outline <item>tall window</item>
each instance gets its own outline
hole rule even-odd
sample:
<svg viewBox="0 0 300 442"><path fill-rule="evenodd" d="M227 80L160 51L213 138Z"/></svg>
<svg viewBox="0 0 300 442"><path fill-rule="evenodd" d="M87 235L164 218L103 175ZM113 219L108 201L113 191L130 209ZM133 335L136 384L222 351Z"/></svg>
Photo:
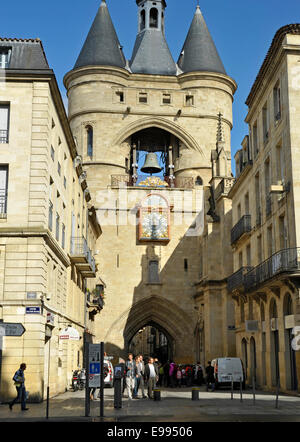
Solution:
<svg viewBox="0 0 300 442"><path fill-rule="evenodd" d="M59 237L60 223L60 217L58 213L56 213L56 240L59 241Z"/></svg>
<svg viewBox="0 0 300 442"><path fill-rule="evenodd" d="M159 265L158 261L150 261L149 264L149 283L159 283Z"/></svg>
<svg viewBox="0 0 300 442"><path fill-rule="evenodd" d="M65 246L65 224L62 224L62 247L64 250Z"/></svg>
<svg viewBox="0 0 300 442"><path fill-rule="evenodd" d="M87 155L92 158L93 156L93 128L90 126L88 126L86 130L87 130Z"/></svg>
<svg viewBox="0 0 300 442"><path fill-rule="evenodd" d="M255 122L252 129L252 141L253 153L254 159L257 156L259 148L258 145L258 135L257 122Z"/></svg>
<svg viewBox="0 0 300 442"><path fill-rule="evenodd" d="M51 231L52 231L53 225L53 205L50 199L49 204L49 209L48 222L48 226L50 230Z"/></svg>
<svg viewBox="0 0 300 442"><path fill-rule="evenodd" d="M7 197L8 177L8 166L6 166L0 165L0 218L6 218L7 210Z"/></svg>
<svg viewBox="0 0 300 442"><path fill-rule="evenodd" d="M262 109L263 127L263 138L265 144L268 141L269 137L269 126L268 115L268 111L267 102Z"/></svg>
<svg viewBox="0 0 300 442"><path fill-rule="evenodd" d="M274 88L273 91L274 109L274 118L275 122L279 121L281 118L281 96L280 83L278 82Z"/></svg>
<svg viewBox="0 0 300 442"><path fill-rule="evenodd" d="M4 69L9 67L10 58L11 54L11 48L0 48L0 68Z"/></svg>
<svg viewBox="0 0 300 442"><path fill-rule="evenodd" d="M152 8L150 11L150 28L158 28L158 10L156 8Z"/></svg>
<svg viewBox="0 0 300 442"><path fill-rule="evenodd" d="M8 143L8 137L9 131L8 133L9 127L9 105L7 104L0 104L0 143Z"/></svg>
<svg viewBox="0 0 300 442"><path fill-rule="evenodd" d="M282 143L279 143L276 147L276 160L277 172L276 170L277 176L277 182L281 183L280 184L284 182L284 165L283 152Z"/></svg>

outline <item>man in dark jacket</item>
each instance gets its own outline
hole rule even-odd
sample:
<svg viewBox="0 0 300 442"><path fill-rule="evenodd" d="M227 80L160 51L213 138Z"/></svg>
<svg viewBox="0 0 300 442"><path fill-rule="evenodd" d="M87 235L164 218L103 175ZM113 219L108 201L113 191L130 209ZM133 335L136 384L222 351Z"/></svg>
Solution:
<svg viewBox="0 0 300 442"><path fill-rule="evenodd" d="M158 379L158 370L157 366L154 362L154 358L150 358L148 363L145 367L145 381L147 382L148 386L148 395L149 399L153 399L153 390L156 386L156 383Z"/></svg>
<svg viewBox="0 0 300 442"><path fill-rule="evenodd" d="M208 365L206 368L206 376L207 392L209 389L209 385L211 384L212 391L214 391L215 387L215 382L214 369L211 364L211 361L208 361Z"/></svg>
<svg viewBox="0 0 300 442"><path fill-rule="evenodd" d="M26 394L25 381L24 372L26 368L26 364L22 363L19 368L14 375L13 379L16 387L17 392L17 396L16 397L13 401L9 403L9 407L11 411L14 405L19 399L21 403L21 410L24 411L29 409L27 408L26 407Z"/></svg>

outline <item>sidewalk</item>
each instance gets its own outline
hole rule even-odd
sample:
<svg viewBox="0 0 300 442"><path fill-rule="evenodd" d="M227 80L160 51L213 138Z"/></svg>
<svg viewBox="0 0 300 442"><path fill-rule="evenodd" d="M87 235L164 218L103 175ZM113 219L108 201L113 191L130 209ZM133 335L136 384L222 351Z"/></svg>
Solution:
<svg viewBox="0 0 300 442"><path fill-rule="evenodd" d="M49 417L49 422L68 421L77 422L81 421L132 422L183 422L228 421L300 421L300 398L292 396L279 396L279 409L275 409L275 395L262 392L256 394L255 405L253 401L253 397L250 391L244 392L241 403L239 390L234 392L234 399L231 401L231 392L227 390L214 392L206 392L204 387L201 387L199 401L192 401L191 389L161 389L161 401L154 402L148 399L130 400L123 398L123 409L113 409L113 389L105 389L105 400L104 419L100 419L100 404L99 400L91 402L91 414L89 418L85 418L84 392L67 392L50 400ZM16 404L11 412L6 404L0 405L0 422L42 421L46 422L46 402L39 404L28 404L29 410L25 412L20 411L20 404Z"/></svg>

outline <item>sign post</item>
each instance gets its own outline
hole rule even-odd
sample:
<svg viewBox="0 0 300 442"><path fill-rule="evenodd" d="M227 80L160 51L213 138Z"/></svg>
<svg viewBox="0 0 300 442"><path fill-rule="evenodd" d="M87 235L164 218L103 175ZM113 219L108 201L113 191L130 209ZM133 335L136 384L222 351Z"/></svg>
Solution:
<svg viewBox="0 0 300 442"><path fill-rule="evenodd" d="M100 347L100 363L101 367L100 370L100 417L104 417L104 342L101 342Z"/></svg>

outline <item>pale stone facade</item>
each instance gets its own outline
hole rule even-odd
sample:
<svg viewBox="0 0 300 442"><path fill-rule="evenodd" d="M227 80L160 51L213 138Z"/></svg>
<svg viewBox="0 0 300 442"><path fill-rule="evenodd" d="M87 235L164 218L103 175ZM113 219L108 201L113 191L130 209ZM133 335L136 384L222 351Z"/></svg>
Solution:
<svg viewBox="0 0 300 442"><path fill-rule="evenodd" d="M0 233L0 318L3 322L22 323L26 331L21 337L1 337L1 401L15 394L12 376L22 362L27 363L26 384L32 400L40 400L45 396L48 378L51 396L69 389L73 370L83 365L83 340L85 331L94 332L95 322L87 318L85 287L95 288L96 268L79 269L74 260L80 254L76 247L72 249L72 236L88 239L89 246L94 250L94 243L101 233L93 207L88 208L89 193L84 191L86 184L83 176L79 179L80 168L75 161L77 154L76 149L53 72L48 69L34 74L20 70L18 75L7 69L5 82L0 84L0 105L8 106L9 112L6 139L1 138L1 165L7 172L5 204L1 206ZM82 339L77 342L63 342L58 339L60 331L70 325L77 329ZM1 49L13 44L16 54L18 44L26 52L28 45L34 45L37 51L43 51L39 40L19 41L1 40ZM76 214L76 226L72 227L71 213Z"/></svg>
<svg viewBox="0 0 300 442"><path fill-rule="evenodd" d="M233 294L236 304L236 343L237 355L243 359L249 385L254 379L259 386L268 389L276 388L279 378L281 390L299 390L300 361L298 352L293 350L292 343L296 344L294 327L299 326L299 263L298 218L299 154L298 150L300 121L299 116L299 59L300 29L299 25L282 27L276 34L270 49L247 101L249 110L246 121L249 125L250 139L247 135L242 144L243 149L236 153L237 171L237 179L229 195L232 199L232 211L233 225L232 238L234 274L229 278L229 289ZM249 319L258 323L248 323Z"/></svg>

